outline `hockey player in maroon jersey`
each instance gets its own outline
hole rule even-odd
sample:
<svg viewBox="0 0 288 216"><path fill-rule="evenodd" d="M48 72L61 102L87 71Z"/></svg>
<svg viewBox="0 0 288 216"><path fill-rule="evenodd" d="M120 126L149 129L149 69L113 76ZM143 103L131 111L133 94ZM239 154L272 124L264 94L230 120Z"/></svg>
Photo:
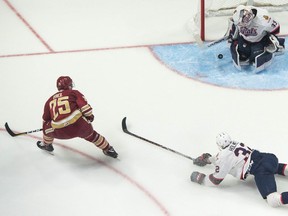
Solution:
<svg viewBox="0 0 288 216"><path fill-rule="evenodd" d="M68 76L62 76L57 79L56 84L58 91L48 99L44 106L43 121L43 140L37 142L37 146L41 149L50 152L54 150L52 143L53 143L54 138L61 139L69 139L79 137L84 139L92 143L97 147L101 149L105 155L115 158L117 158L118 154L102 135L95 131L91 123L94 119L94 116L92 112L92 107L88 103L83 94L78 91L73 89L73 80Z"/></svg>
<svg viewBox="0 0 288 216"><path fill-rule="evenodd" d="M266 199L268 204L273 207L276 207L288 204L288 192L278 193L275 178L275 174L284 176L288 176L288 168L287 164L281 163L278 162L278 158L274 154L259 152L258 150L252 149L240 142L232 140L227 133L221 133L217 135L216 142L220 151L216 156L211 156L209 153L205 153L198 157L193 161L194 165L203 166L213 163L215 167L215 172L208 175L195 171L190 176L191 181L207 186L218 186L223 181L227 174L229 174L240 180L245 180L248 175L253 175L257 187L263 199Z"/></svg>

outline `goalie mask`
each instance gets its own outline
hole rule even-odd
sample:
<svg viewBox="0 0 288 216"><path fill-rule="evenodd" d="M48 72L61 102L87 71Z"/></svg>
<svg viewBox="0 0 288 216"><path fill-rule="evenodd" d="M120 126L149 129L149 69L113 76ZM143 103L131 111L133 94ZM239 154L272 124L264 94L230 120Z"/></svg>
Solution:
<svg viewBox="0 0 288 216"><path fill-rule="evenodd" d="M251 7L241 5L237 7L233 15L233 20L235 24L241 27L246 27L250 25L255 16L253 12L252 11Z"/></svg>
<svg viewBox="0 0 288 216"><path fill-rule="evenodd" d="M68 76L60 76L57 80L56 84L57 88L60 92L60 90L65 90L72 89L74 85L72 79Z"/></svg>
<svg viewBox="0 0 288 216"><path fill-rule="evenodd" d="M216 136L216 143L219 149L219 150L223 150L224 149L231 144L232 141L230 136L226 133L224 132L220 133Z"/></svg>

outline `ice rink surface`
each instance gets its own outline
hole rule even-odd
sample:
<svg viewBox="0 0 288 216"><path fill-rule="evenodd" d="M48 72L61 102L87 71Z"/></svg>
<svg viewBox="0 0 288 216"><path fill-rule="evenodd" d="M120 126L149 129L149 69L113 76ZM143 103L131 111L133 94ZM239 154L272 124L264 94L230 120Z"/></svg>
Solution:
<svg viewBox="0 0 288 216"><path fill-rule="evenodd" d="M17 216L85 215L134 216L186 216L194 215L217 216L237 216L255 213L262 216L286 216L288 211L287 207L273 209L260 197L252 178L248 178L247 182L241 182L228 176L218 188L209 188L190 182L190 174L196 170L209 174L213 172L213 167L197 167L188 159L123 133L121 126L122 119L126 116L129 130L151 140L195 158L204 152L217 153L215 138L218 132L227 131L233 138L263 151L275 153L281 162L288 162L288 126L288 90L259 91L223 88L188 79L172 71L157 59L151 51L151 46L165 44L178 44L192 42L192 37L184 26L195 12L197 1L179 0L163 0L153 1L133 0L106 1L90 0L37 1L1 0L0 5L0 75L1 105L0 130L0 215ZM55 151L54 156L41 151L36 147L36 141L41 139L41 133L12 137L3 129L6 121L13 130L21 132L40 128L42 123L42 114L44 103L56 90L55 82L60 75L68 75L72 77L78 90L84 94L94 109L95 119L93 123L94 128L106 138L119 154L119 159L107 158L101 151L82 139L56 140L54 145ZM288 190L288 178L276 177L279 192Z"/></svg>

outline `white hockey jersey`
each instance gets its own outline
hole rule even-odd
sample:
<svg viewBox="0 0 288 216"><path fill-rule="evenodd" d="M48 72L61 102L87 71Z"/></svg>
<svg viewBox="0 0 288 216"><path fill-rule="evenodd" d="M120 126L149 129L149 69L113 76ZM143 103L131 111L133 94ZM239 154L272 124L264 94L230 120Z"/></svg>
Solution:
<svg viewBox="0 0 288 216"><path fill-rule="evenodd" d="M254 43L254 42L258 42L268 33L274 33L274 32L278 33L280 27L279 23L269 16L268 10L260 8L254 8L257 9L257 13L253 20L252 21L249 26L243 27L237 26L240 35L247 41Z"/></svg>
<svg viewBox="0 0 288 216"><path fill-rule="evenodd" d="M249 169L251 168L250 160L251 158L252 149L240 142L233 141L229 146L222 150L215 156L209 158L211 162L215 165L215 172L205 177L203 183L204 185L211 186L219 185L223 180L227 174L230 174L238 179L243 180L247 177Z"/></svg>

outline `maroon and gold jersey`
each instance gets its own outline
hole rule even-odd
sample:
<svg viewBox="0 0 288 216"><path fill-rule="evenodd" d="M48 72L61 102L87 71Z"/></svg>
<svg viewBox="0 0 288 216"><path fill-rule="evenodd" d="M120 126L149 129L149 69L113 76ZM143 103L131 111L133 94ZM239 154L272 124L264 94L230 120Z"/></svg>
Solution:
<svg viewBox="0 0 288 216"><path fill-rule="evenodd" d="M44 121L51 121L52 127L55 128L60 128L65 127L77 121L82 115L87 117L92 115L92 109L85 98L84 95L77 90L69 89L71 90L64 90L56 93L49 98L45 104L44 109L43 117L42 117Z"/></svg>

